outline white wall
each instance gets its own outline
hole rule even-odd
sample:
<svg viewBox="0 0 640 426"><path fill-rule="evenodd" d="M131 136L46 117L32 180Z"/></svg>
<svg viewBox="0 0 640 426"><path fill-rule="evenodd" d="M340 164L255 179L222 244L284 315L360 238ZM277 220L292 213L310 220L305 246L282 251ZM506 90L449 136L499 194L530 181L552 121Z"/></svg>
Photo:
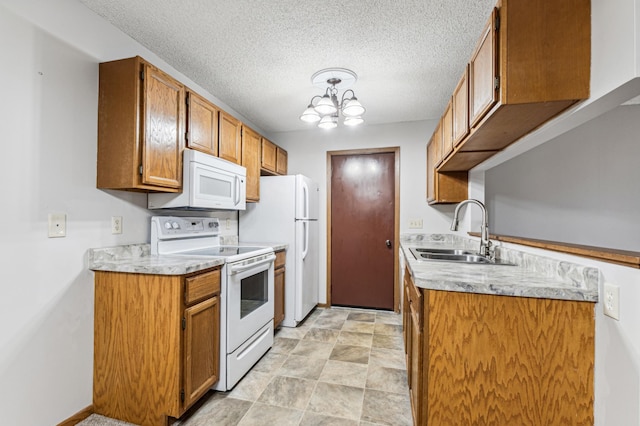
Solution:
<svg viewBox="0 0 640 426"><path fill-rule="evenodd" d="M453 206L429 207L426 202L426 172L425 168L426 144L438 121L431 120L426 121L399 123L384 125L371 125L353 128L341 127L328 131L313 127L306 131L278 133L273 136L274 140L288 151L289 167L289 174L305 174L319 183L320 191L320 303L326 303L327 255L326 234L327 202L327 152L332 151L386 147L400 147L400 232L448 232L450 224ZM424 228L420 230L408 230L409 219L423 219Z"/></svg>
<svg viewBox="0 0 640 426"><path fill-rule="evenodd" d="M518 157L487 171L485 175L487 204L490 212L490 228L497 234L510 235L636 251L640 251L640 184L640 168L638 164L640 157L640 105L620 107Z"/></svg>
<svg viewBox="0 0 640 426"><path fill-rule="evenodd" d="M98 63L103 60L140 54L197 90L196 85L74 0L61 0L56 2L26 1L5 3L21 8L47 27L47 32L19 17L0 2L0 80L4 82L0 104L0 124L3 154L0 158L0 179L3 183L4 199L0 213L0 282L2 286L0 301L0 408L3 424L35 426L56 424L92 404L93 330L93 273L86 268L86 251L91 248L149 241L149 215L145 194L96 190ZM47 217L49 213L67 213L67 237L51 239L47 237ZM111 215L123 216L123 235L112 235L110 230ZM237 213L222 215L231 220L231 229L223 232L237 235ZM206 92L200 91L203 95L223 106ZM60 34L64 40L52 36L48 31Z"/></svg>

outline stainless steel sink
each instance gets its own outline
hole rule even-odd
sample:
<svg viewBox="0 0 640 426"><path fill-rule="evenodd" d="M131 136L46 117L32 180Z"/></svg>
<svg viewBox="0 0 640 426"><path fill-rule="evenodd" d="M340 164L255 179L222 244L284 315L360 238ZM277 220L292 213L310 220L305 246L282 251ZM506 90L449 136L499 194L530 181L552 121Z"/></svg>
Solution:
<svg viewBox="0 0 640 426"><path fill-rule="evenodd" d="M410 248L410 250L414 256L418 261L434 262L448 262L472 264L510 265L514 267L514 264L497 260L493 260L485 256L483 256L473 252L460 249L441 249L419 248Z"/></svg>
<svg viewBox="0 0 640 426"><path fill-rule="evenodd" d="M488 258L475 254L450 254L428 253L421 253L419 260L435 260L455 262L470 263L494 263Z"/></svg>
<svg viewBox="0 0 640 426"><path fill-rule="evenodd" d="M460 249L443 249L421 248L413 248L412 251L421 253L440 254L463 255L476 255L477 253L471 251Z"/></svg>

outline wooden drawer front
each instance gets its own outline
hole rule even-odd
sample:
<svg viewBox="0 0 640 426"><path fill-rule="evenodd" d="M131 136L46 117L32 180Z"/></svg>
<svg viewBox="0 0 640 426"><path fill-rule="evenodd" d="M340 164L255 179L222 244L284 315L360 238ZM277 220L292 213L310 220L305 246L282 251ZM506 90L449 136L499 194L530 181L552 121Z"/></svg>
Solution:
<svg viewBox="0 0 640 426"><path fill-rule="evenodd" d="M283 250L276 252L276 257L274 265L274 268L277 269L285 266L286 258L286 254L284 250Z"/></svg>
<svg viewBox="0 0 640 426"><path fill-rule="evenodd" d="M409 289L409 293L411 310L413 314L417 315L416 319L420 327L422 327L422 306L423 300L421 291L417 288L413 282L410 282Z"/></svg>
<svg viewBox="0 0 640 426"><path fill-rule="evenodd" d="M220 269L218 269L213 271L186 278L185 281L185 304L189 305L197 301L207 298L220 291Z"/></svg>

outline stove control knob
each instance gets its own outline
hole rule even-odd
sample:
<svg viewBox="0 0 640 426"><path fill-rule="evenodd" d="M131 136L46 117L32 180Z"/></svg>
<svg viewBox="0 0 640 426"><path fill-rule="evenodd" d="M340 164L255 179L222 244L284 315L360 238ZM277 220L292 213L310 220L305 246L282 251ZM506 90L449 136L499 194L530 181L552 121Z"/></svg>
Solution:
<svg viewBox="0 0 640 426"><path fill-rule="evenodd" d="M172 229L172 226L170 222L165 222L164 225L165 229L169 229L168 230Z"/></svg>
<svg viewBox="0 0 640 426"><path fill-rule="evenodd" d="M180 227L178 223L176 222L174 222L171 224L173 229L179 229Z"/></svg>

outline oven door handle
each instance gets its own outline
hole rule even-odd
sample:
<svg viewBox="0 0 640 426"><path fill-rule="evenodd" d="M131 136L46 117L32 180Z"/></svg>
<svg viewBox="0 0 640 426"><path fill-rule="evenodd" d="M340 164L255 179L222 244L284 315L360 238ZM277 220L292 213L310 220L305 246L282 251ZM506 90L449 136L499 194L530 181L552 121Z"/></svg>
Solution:
<svg viewBox="0 0 640 426"><path fill-rule="evenodd" d="M230 266L230 273L231 275L250 269L254 268L261 265L273 262L277 257L273 254L272 254L256 262L247 264L233 265Z"/></svg>

